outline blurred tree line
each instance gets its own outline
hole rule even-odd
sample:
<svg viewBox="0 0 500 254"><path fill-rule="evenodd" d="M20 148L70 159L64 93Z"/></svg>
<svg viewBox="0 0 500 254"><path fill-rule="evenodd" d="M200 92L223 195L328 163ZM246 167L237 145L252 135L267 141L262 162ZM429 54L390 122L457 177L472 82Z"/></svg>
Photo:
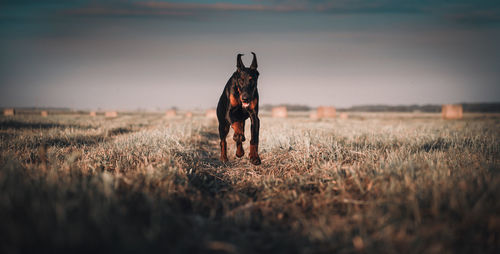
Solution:
<svg viewBox="0 0 500 254"><path fill-rule="evenodd" d="M437 113L441 112L442 105L433 104L419 105L386 105L381 104L377 105L362 105L354 106L346 108L337 108L337 111L364 112L418 112ZM472 112L489 113L500 112L500 103L457 103L462 104L464 112ZM286 106L288 111L310 111L316 108L305 105L291 104L282 104L276 105L266 104L262 106L261 105L261 109L270 111L273 107L280 106Z"/></svg>

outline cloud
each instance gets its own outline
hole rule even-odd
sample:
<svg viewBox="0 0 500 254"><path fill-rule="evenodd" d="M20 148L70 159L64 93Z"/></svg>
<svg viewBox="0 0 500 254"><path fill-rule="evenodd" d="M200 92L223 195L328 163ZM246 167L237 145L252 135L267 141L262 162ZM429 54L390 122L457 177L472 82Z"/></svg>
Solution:
<svg viewBox="0 0 500 254"><path fill-rule="evenodd" d="M452 1L442 0L271 0L270 2L276 5L300 7L301 10L333 15L340 14L363 14L388 13L397 14L416 13L436 16L445 20L460 24L467 24L478 25L500 23L500 1L496 0L478 0L474 1L466 0L456 0ZM255 2L268 2L270 1L258 0Z"/></svg>
<svg viewBox="0 0 500 254"><path fill-rule="evenodd" d="M92 6L80 8L66 10L61 13L68 15L96 16L192 16L197 13L192 10L187 9L183 10L173 10L165 9L161 10L157 9L138 8L120 7L101 6L97 5L98 6Z"/></svg>
<svg viewBox="0 0 500 254"><path fill-rule="evenodd" d="M458 13L452 14L447 16L449 19L458 23L470 25L483 25L500 24L500 10L487 10L485 11L477 11Z"/></svg>
<svg viewBox="0 0 500 254"><path fill-rule="evenodd" d="M212 13L241 11L242 12L303 12L328 14L349 13L353 14L358 13L381 13L392 12L397 13L416 12L420 12L422 5L403 3L393 0L343 0L327 1L305 0L284 0L264 1L256 0L249 4L239 4L227 2L205 3L186 3L147 0L147 1L120 2L100 3L93 3L89 5L69 10L65 13L73 15L108 15L112 16L117 15L146 15L159 16L172 15L176 16L193 15L204 15Z"/></svg>
<svg viewBox="0 0 500 254"><path fill-rule="evenodd" d="M252 4L244 4L222 3L205 4L197 3L181 3L159 2L139 2L134 5L142 7L147 7L153 9L176 10L195 10L202 11L206 10L221 11L269 11L280 12L299 11L303 11L303 8L297 7L290 5L274 5Z"/></svg>
<svg viewBox="0 0 500 254"><path fill-rule="evenodd" d="M67 10L63 13L70 15L78 15L121 16L191 16L208 14L218 12L232 12L236 11L249 12L282 12L305 11L305 9L296 6L275 4L271 5L257 4L243 4L225 3L221 2L208 4L209 3L189 3L146 1L137 1L133 2L125 2L102 4L91 4L91 5Z"/></svg>
<svg viewBox="0 0 500 254"><path fill-rule="evenodd" d="M244 4L221 0L221 2L201 3L192 2L188 3L150 0L117 0L95 1L74 0L70 1L51 0L45 5L33 0L19 0L20 2L6 0L5 6L8 11L0 12L0 19L16 15L11 13L24 13L28 16L37 11L33 9L51 11L68 16L88 16L111 17L119 16L144 17L201 17L211 15L218 15L222 13L246 12L257 13L284 13L299 12L320 15L359 14L383 14L387 13L400 14L415 13L437 17L456 24L464 24L479 25L500 23L500 1L496 0L457 0L453 1L443 0L266 0L254 0Z"/></svg>

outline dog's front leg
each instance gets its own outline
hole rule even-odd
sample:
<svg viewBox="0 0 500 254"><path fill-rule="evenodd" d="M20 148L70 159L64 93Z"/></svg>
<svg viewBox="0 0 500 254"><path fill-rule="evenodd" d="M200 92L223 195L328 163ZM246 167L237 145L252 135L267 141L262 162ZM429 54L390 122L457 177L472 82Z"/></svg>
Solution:
<svg viewBox="0 0 500 254"><path fill-rule="evenodd" d="M251 131L250 150L249 155L251 163L255 165L260 165L261 161L258 152L259 135L260 121L256 112L251 112L250 116L251 120Z"/></svg>

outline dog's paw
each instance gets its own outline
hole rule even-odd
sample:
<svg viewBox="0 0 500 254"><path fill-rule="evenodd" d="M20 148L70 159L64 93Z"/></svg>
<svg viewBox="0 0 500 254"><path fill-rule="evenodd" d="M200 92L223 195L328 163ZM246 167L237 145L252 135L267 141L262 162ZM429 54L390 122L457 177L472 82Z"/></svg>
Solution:
<svg viewBox="0 0 500 254"><path fill-rule="evenodd" d="M228 158L223 156L221 156L220 159L220 161L226 163L224 162L228 162Z"/></svg>
<svg viewBox="0 0 500 254"><path fill-rule="evenodd" d="M257 157L250 157L250 162L255 165L259 165L261 164L261 160L259 156L255 156Z"/></svg>
<svg viewBox="0 0 500 254"><path fill-rule="evenodd" d="M240 147L242 148L238 147L236 153L236 157L240 158L244 156L244 151L242 147Z"/></svg>

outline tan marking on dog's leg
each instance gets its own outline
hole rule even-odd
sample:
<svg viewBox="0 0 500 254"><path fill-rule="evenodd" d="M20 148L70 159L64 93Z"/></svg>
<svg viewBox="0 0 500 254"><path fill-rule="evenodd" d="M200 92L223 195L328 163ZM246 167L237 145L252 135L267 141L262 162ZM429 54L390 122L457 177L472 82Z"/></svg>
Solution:
<svg viewBox="0 0 500 254"><path fill-rule="evenodd" d="M245 141L244 132L244 121L240 122L236 122L232 124L232 127L234 131L234 135L233 138L236 142L237 149L236 152L236 156L239 158L243 156L244 154L244 150L242 144L243 141Z"/></svg>
<svg viewBox="0 0 500 254"><path fill-rule="evenodd" d="M256 108L254 107L256 107L258 103L258 99L257 98L253 99L250 103L250 106L248 107L252 110Z"/></svg>
<svg viewBox="0 0 500 254"><path fill-rule="evenodd" d="M227 154L227 142L224 140L220 142L221 150L221 155L220 159L222 162L226 162L228 161Z"/></svg>
<svg viewBox="0 0 500 254"><path fill-rule="evenodd" d="M260 156L259 158L258 151L258 144L257 144L252 145L251 143L250 147L250 151L249 155L251 163L255 165L260 165L261 163Z"/></svg>

